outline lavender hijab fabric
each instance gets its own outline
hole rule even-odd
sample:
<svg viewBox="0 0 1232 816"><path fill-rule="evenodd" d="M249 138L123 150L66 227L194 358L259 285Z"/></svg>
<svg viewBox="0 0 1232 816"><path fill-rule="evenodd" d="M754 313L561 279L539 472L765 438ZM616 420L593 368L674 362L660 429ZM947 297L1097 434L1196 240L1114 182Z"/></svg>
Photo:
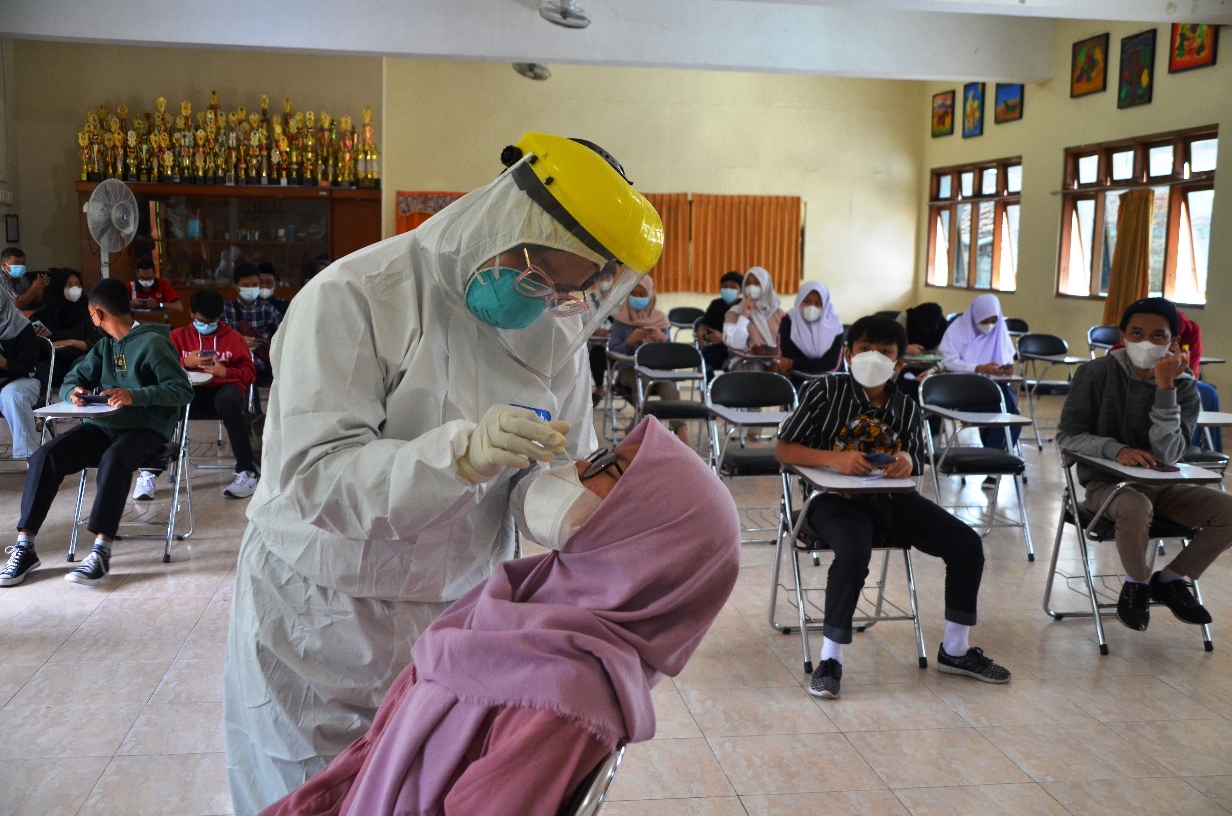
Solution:
<svg viewBox="0 0 1232 816"><path fill-rule="evenodd" d="M642 446L610 494L562 552L505 562L488 581L457 601L424 633L411 652L419 679L401 701L341 805L343 816L436 816L463 757L491 707L516 706L547 710L588 730L607 746L651 739L656 728L650 690L663 675L677 675L701 641L734 587L739 567L739 518L730 494L699 457L654 418L647 418L624 442Z"/></svg>
<svg viewBox="0 0 1232 816"><path fill-rule="evenodd" d="M1015 349L1009 334L997 295L985 294L974 298L969 308L953 322L947 330L939 347L946 369L959 372L973 372L977 366L988 363L1004 365L1014 362ZM995 315L999 319L990 333L984 334L975 326L980 322Z"/></svg>
<svg viewBox="0 0 1232 816"><path fill-rule="evenodd" d="M831 301L829 290L823 283L816 281L809 281L802 284L797 293L794 307L788 312L791 322L790 339L808 358L821 358L826 354L843 331L842 321ZM815 291L821 296L822 306L822 316L816 321L811 323L805 320L800 313L800 308L807 296Z"/></svg>

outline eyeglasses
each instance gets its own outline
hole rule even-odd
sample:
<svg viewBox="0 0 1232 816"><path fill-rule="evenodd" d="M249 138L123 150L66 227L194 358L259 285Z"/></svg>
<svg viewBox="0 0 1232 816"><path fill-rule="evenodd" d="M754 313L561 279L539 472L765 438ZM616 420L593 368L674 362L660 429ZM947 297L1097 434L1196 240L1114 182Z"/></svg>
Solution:
<svg viewBox="0 0 1232 816"><path fill-rule="evenodd" d="M589 305L585 299L558 292L553 280L530 260L527 248L522 248L527 265L525 271L521 272L515 281L515 291L522 296L530 298L543 298L547 313L555 317L566 317L579 314L589 309Z"/></svg>
<svg viewBox="0 0 1232 816"><path fill-rule="evenodd" d="M586 459L588 465L581 475L579 480L584 481L595 477L609 468L615 467L618 478L623 475L623 470L618 461L617 452L613 449L602 448Z"/></svg>

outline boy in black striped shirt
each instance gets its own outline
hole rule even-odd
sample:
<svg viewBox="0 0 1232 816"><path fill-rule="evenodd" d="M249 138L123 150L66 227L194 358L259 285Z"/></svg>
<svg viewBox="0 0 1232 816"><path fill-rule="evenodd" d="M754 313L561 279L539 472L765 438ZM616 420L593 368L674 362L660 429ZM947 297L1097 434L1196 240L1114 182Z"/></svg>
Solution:
<svg viewBox="0 0 1232 816"><path fill-rule="evenodd" d="M968 632L976 622L977 599L984 561L981 538L967 525L918 493L848 496L829 492L812 502L807 525L822 538L834 556L827 578L822 654L808 691L816 697L838 698L842 671L842 645L852 641L852 619L867 575L873 546L906 545L942 559L946 566L946 632L937 657L939 672L970 676L986 682L1005 683L1011 674L968 644ZM775 456L784 464L829 468L848 475L864 476L876 469L868 454L886 454L895 459L883 468L887 479L921 474L925 454L925 426L919 404L898 389L891 378L902 366L907 339L904 327L888 317L872 316L859 319L849 330L846 356L851 372L815 380L804 393L798 408L781 426Z"/></svg>

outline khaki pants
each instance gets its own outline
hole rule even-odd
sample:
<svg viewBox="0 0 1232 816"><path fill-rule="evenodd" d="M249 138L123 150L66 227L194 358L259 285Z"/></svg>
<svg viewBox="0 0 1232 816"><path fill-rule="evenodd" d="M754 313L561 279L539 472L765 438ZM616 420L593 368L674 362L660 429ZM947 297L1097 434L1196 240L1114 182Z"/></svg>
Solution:
<svg viewBox="0 0 1232 816"><path fill-rule="evenodd" d="M1169 565L1177 573L1196 580L1218 556L1232 545L1232 495L1210 487L1191 485L1157 486L1135 485L1122 490L1112 502L1105 514L1114 522L1117 547L1126 574L1135 581L1147 582L1151 576L1148 560L1149 546L1148 531L1154 514L1183 525L1200 528L1200 532ZM1092 483L1086 489L1085 506L1096 513L1116 485L1110 483Z"/></svg>

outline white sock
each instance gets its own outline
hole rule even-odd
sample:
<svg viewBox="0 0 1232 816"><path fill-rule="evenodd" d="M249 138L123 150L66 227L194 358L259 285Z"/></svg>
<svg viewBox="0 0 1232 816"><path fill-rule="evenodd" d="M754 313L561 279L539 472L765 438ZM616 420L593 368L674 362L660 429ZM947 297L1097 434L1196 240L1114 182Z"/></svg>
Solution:
<svg viewBox="0 0 1232 816"><path fill-rule="evenodd" d="M1174 571L1169 566L1160 571L1159 576L1159 581L1162 583L1185 580L1185 577Z"/></svg>
<svg viewBox="0 0 1232 816"><path fill-rule="evenodd" d="M17 545L33 548L35 544L35 534L21 533L20 531L17 536Z"/></svg>
<svg viewBox="0 0 1232 816"><path fill-rule="evenodd" d="M961 657L966 655L969 650L969 632L971 627L946 620L943 642L943 650L952 657Z"/></svg>
<svg viewBox="0 0 1232 816"><path fill-rule="evenodd" d="M102 550L109 556L111 552L111 543L100 536L95 539L93 547Z"/></svg>
<svg viewBox="0 0 1232 816"><path fill-rule="evenodd" d="M822 662L829 659L837 660L841 664L842 662L843 644L834 641L826 637L823 640L820 658Z"/></svg>
<svg viewBox="0 0 1232 816"><path fill-rule="evenodd" d="M1124 583L1146 584L1150 581L1137 581L1128 575L1124 575Z"/></svg>

